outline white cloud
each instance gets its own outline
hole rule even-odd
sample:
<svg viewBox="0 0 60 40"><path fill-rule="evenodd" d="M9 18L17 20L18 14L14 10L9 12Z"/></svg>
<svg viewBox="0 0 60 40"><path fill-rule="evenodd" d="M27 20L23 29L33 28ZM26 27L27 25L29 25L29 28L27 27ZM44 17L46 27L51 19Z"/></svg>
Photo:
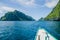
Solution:
<svg viewBox="0 0 60 40"><path fill-rule="evenodd" d="M47 0L46 1L45 6L49 8L51 8L55 7L59 0L49 0L51 1Z"/></svg>
<svg viewBox="0 0 60 40"><path fill-rule="evenodd" d="M14 11L16 9L6 6L0 6L0 13L4 13L10 11Z"/></svg>
<svg viewBox="0 0 60 40"><path fill-rule="evenodd" d="M35 1L36 0L11 0L11 1L19 4L25 6L36 6Z"/></svg>
<svg viewBox="0 0 60 40"><path fill-rule="evenodd" d="M9 6L4 6L0 8L6 11L14 11L14 8L8 7Z"/></svg>
<svg viewBox="0 0 60 40"><path fill-rule="evenodd" d="M1 2L0 3L0 12L3 11L11 11L16 10L14 8L10 7L5 4Z"/></svg>
<svg viewBox="0 0 60 40"><path fill-rule="evenodd" d="M23 6L34 7L39 7L37 6L41 7L45 7L45 6L49 8L51 8L55 7L57 3L59 0L44 0L47 2L43 5L39 5L34 2L37 0L11 0L11 2L14 2Z"/></svg>
<svg viewBox="0 0 60 40"><path fill-rule="evenodd" d="M4 5L0 6L0 17L4 15L6 12L10 11L14 11L16 9L6 6L2 6Z"/></svg>

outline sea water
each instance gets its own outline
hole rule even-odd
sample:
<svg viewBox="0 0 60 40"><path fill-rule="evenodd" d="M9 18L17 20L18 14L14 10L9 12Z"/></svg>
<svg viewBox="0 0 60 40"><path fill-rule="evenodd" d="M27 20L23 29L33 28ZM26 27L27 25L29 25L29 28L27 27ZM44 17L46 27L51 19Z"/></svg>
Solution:
<svg viewBox="0 0 60 40"><path fill-rule="evenodd" d="M0 21L0 40L39 40L37 38L39 34L40 36L43 35L42 37L39 37L40 38L40 40L42 40L42 38L45 40L46 39L48 40L48 37L46 38L47 35L48 34L49 37L49 40L51 40L51 38L54 40L55 40L55 39L58 40L60 36L60 30L59 27L60 27L60 22L57 22L57 21ZM43 33L41 34L41 33ZM46 33L48 33L46 34Z"/></svg>

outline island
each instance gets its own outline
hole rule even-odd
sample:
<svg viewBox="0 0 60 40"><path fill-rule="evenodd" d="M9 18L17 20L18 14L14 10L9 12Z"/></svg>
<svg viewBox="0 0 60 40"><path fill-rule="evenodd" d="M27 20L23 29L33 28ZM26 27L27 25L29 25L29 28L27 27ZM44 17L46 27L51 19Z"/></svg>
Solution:
<svg viewBox="0 0 60 40"><path fill-rule="evenodd" d="M0 18L0 21L34 21L36 20L31 17L27 15L26 15L22 12L15 10L13 12L9 12L5 13L5 15Z"/></svg>

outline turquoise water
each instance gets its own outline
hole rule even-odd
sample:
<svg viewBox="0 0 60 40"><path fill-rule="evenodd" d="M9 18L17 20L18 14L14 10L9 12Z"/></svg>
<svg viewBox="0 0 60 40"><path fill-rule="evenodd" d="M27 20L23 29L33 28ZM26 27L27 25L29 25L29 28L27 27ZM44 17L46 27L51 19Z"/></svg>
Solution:
<svg viewBox="0 0 60 40"><path fill-rule="evenodd" d="M57 39L59 40L60 34L60 22L54 21L0 21L0 40L35 40L36 35L38 30L39 29L43 28L44 29L47 31L49 32L47 33L49 33Z"/></svg>

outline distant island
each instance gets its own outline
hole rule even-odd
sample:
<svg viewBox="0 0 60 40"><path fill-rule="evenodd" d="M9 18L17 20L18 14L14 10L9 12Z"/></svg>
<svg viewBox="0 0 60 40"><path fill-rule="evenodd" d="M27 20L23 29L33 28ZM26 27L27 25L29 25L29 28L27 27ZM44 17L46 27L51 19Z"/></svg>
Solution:
<svg viewBox="0 0 60 40"><path fill-rule="evenodd" d="M16 11L4 13L6 14L0 18L0 21L34 21L36 20L31 17L27 15L26 15L23 13L19 11L15 10Z"/></svg>
<svg viewBox="0 0 60 40"><path fill-rule="evenodd" d="M60 0L59 1L56 6L57 7L53 8L52 12L47 16L44 20L56 21L60 21Z"/></svg>

